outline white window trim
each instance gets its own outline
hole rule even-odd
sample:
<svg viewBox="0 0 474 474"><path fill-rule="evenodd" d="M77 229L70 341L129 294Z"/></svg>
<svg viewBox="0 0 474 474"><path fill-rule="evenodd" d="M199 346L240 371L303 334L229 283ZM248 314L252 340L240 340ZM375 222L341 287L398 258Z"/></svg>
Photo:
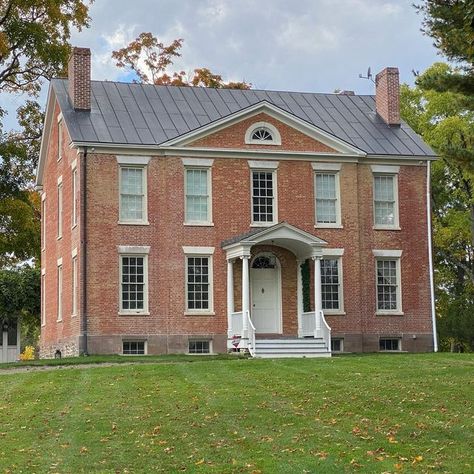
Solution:
<svg viewBox="0 0 474 474"><path fill-rule="evenodd" d="M189 316L211 316L215 315L214 308L214 296L213 292L214 288L213 277L213 256L215 249L214 247L205 247L183 246L183 251L185 255L185 276L184 280L185 302L185 308L184 315ZM187 289L188 281L188 257L205 257L209 259L208 269L209 271L209 308L200 310L198 309L188 309L188 287Z"/></svg>
<svg viewBox="0 0 474 474"><path fill-rule="evenodd" d="M277 168L267 168L261 166L250 169L250 189L251 193L250 197L251 227L269 227L274 225L278 223L278 203ZM271 172L272 174L273 189L274 193L273 200L273 221L269 222L254 222L253 205L253 173L258 171L267 172Z"/></svg>
<svg viewBox="0 0 474 474"><path fill-rule="evenodd" d="M375 303L376 315L384 316L385 315L400 316L404 315L402 303L401 264L401 255L402 251L398 250L391 251L389 250L373 250L375 258ZM378 309L378 275L377 262L380 260L396 260L397 284L397 308L394 310L388 310ZM375 256L377 252L379 256Z"/></svg>
<svg viewBox="0 0 474 474"><path fill-rule="evenodd" d="M57 142L58 148L57 160L58 162L62 159L63 137L63 119L62 114L58 114L58 138Z"/></svg>
<svg viewBox="0 0 474 474"><path fill-rule="evenodd" d="M253 124L246 130L245 137L245 144L250 144L265 145L270 146L281 145L281 136L277 128L271 124L267 122L261 121L262 122L257 122ZM253 132L259 128L267 128L273 136L273 141L265 141L253 140L252 137Z"/></svg>
<svg viewBox="0 0 474 474"><path fill-rule="evenodd" d="M135 166L146 166L149 164L150 158L149 156L121 155L116 155L116 159L118 164L121 165L134 167Z"/></svg>
<svg viewBox="0 0 474 474"><path fill-rule="evenodd" d="M317 162L313 162L311 163L312 169L316 172L332 171L336 172L340 171L342 166L341 163L335 163Z"/></svg>
<svg viewBox="0 0 474 474"><path fill-rule="evenodd" d="M331 339L331 345L333 340L337 340L340 341L340 346L341 350L339 351L332 351L330 352L339 353L343 353L344 351L344 337L334 337L332 338Z"/></svg>
<svg viewBox="0 0 474 474"><path fill-rule="evenodd" d="M72 205L71 228L77 227L77 201L76 197L78 190L77 181L78 181L77 158L71 163L71 175Z"/></svg>
<svg viewBox="0 0 474 474"><path fill-rule="evenodd" d="M63 184L62 175L57 178L57 212L58 210L57 219L57 240L62 239L63 229L64 200L63 191Z"/></svg>
<svg viewBox="0 0 474 474"><path fill-rule="evenodd" d="M397 336L392 336L394 337L388 336L383 336L379 337L379 347L378 352L389 353L402 352L402 338ZM393 339L398 341L398 349L394 350L381 350L380 347L380 340L382 340L383 339Z"/></svg>
<svg viewBox="0 0 474 474"><path fill-rule="evenodd" d="M78 267L77 248L74 248L71 253L71 270L72 276L71 274L72 291L71 316L73 317L77 316L78 312L78 271Z"/></svg>
<svg viewBox="0 0 474 474"><path fill-rule="evenodd" d="M123 225L149 225L148 216L148 201L147 178L147 165L142 163L133 162L133 164L125 163L119 163L119 194L118 198L119 202L119 216L118 224ZM122 176L122 170L125 168L137 169L142 169L143 200L143 204L142 211L143 218L139 220L122 220L121 214L122 204L121 198ZM119 156L117 156L117 161L119 161ZM131 158L129 157L123 157L126 158ZM132 157L135 158L140 158L138 157Z"/></svg>
<svg viewBox="0 0 474 474"><path fill-rule="evenodd" d="M253 170L275 170L277 169L279 165L278 161L256 160L247 160L248 166Z"/></svg>
<svg viewBox="0 0 474 474"><path fill-rule="evenodd" d="M63 320L62 315L63 317L63 279L64 279L63 275L63 271L62 258L57 260L57 289L56 287L57 293L57 322L62 322Z"/></svg>
<svg viewBox="0 0 474 474"><path fill-rule="evenodd" d="M149 251L149 247L133 247L119 246L119 283L118 287L119 295L119 310L118 314L122 316L145 316L150 314L149 311L148 267L148 252L144 253L140 253L136 251L131 251L121 252L120 249L129 249L148 248ZM144 305L143 309L137 310L126 310L122 308L122 257L143 257L144 273Z"/></svg>
<svg viewBox="0 0 474 474"><path fill-rule="evenodd" d="M130 255L131 254L140 255L145 254L143 255L148 255L150 251L150 246L117 246L117 249L120 254L126 254Z"/></svg>
<svg viewBox="0 0 474 474"><path fill-rule="evenodd" d="M339 309L323 309L324 314L331 315L346 315L344 307L344 299L343 276L343 270L342 257L344 253L344 249L322 249L322 255L323 259L333 259L337 260L338 267L339 289Z"/></svg>
<svg viewBox="0 0 474 474"><path fill-rule="evenodd" d="M46 247L46 192L42 192L41 199L41 235L42 242L41 243L41 251L45 251Z"/></svg>
<svg viewBox="0 0 474 474"><path fill-rule="evenodd" d="M314 217L315 221L314 228L325 228L342 229L341 210L340 176L339 170L341 165L331 165L326 168L322 167L315 168L313 165L314 174L313 178L314 200ZM336 208L336 223L317 223L316 188L316 178L317 174L335 174Z"/></svg>
<svg viewBox="0 0 474 474"><path fill-rule="evenodd" d="M183 191L184 197L184 221L183 225L188 226L214 226L213 221L213 212L212 181L212 165L214 160L210 159L189 159L183 158L182 160L184 167L184 187ZM208 200L208 219L205 221L187 221L187 197L186 193L187 185L187 170L202 170L207 172Z"/></svg>
<svg viewBox="0 0 474 474"><path fill-rule="evenodd" d="M373 180L372 187L373 196L372 200L373 218L373 230L401 230L399 220L399 195L398 190L399 186L398 181L399 166L372 165ZM394 195L394 225L387 225L377 224L375 221L375 176L389 176L393 177Z"/></svg>
<svg viewBox="0 0 474 474"><path fill-rule="evenodd" d="M46 273L46 269L44 268L42 269L41 270L41 289L42 293L41 296L41 325L43 328L46 324Z"/></svg>

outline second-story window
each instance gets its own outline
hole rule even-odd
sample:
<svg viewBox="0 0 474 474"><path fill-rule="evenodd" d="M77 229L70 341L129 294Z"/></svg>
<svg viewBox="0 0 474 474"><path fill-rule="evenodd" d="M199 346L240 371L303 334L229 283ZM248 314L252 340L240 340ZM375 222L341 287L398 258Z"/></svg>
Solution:
<svg viewBox="0 0 474 474"><path fill-rule="evenodd" d="M78 180L78 176L77 167L73 167L72 170L72 223L72 227L76 226L77 224L77 196L78 186L77 188Z"/></svg>
<svg viewBox="0 0 474 474"><path fill-rule="evenodd" d="M206 224L211 222L210 173L210 168L186 168L185 173L185 222L188 224Z"/></svg>
<svg viewBox="0 0 474 474"><path fill-rule="evenodd" d="M62 156L63 148L63 123L62 118L58 118L58 138L57 142L58 148L57 161L61 160Z"/></svg>
<svg viewBox="0 0 474 474"><path fill-rule="evenodd" d="M120 223L144 223L147 221L146 200L146 167L120 166Z"/></svg>
<svg viewBox="0 0 474 474"><path fill-rule="evenodd" d="M373 177L373 200L374 228L379 229L399 229L398 194L398 177L399 167L395 166L372 165Z"/></svg>
<svg viewBox="0 0 474 474"><path fill-rule="evenodd" d="M62 231L63 225L62 227L63 215L63 188L62 177L61 175L58 179L57 190L57 207L58 211L57 220L57 237L58 239L62 237Z"/></svg>

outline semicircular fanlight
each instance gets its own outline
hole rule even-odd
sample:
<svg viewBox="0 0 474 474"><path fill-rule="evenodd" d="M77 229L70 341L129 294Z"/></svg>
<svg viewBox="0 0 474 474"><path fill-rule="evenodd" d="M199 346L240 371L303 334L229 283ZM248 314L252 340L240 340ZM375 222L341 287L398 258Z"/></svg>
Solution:
<svg viewBox="0 0 474 474"><path fill-rule="evenodd" d="M261 127L253 131L252 135L251 136L252 141L273 141L273 135L267 128Z"/></svg>

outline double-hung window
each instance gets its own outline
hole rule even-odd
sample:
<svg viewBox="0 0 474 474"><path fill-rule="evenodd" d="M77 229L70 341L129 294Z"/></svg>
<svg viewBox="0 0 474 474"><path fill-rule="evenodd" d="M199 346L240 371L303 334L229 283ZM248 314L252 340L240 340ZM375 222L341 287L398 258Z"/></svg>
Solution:
<svg viewBox="0 0 474 474"><path fill-rule="evenodd" d="M57 322L61 322L63 318L62 316L63 310L63 274L62 257L57 262Z"/></svg>
<svg viewBox="0 0 474 474"><path fill-rule="evenodd" d="M77 225L77 207L78 201L77 197L78 191L78 177L77 164L76 159L72 165L72 190L71 188L72 196L72 221L71 226L74 227Z"/></svg>
<svg viewBox="0 0 474 474"><path fill-rule="evenodd" d="M148 314L148 255L150 247L146 246L119 246L120 268L120 314Z"/></svg>
<svg viewBox="0 0 474 474"><path fill-rule="evenodd" d="M185 223L187 225L212 225L212 188L211 167L214 160L200 159L183 159L183 163L185 168Z"/></svg>
<svg viewBox="0 0 474 474"><path fill-rule="evenodd" d="M376 166L372 166L373 176L373 191L374 225L375 229L399 229L398 196L398 175L399 167L393 166Z"/></svg>
<svg viewBox="0 0 474 474"><path fill-rule="evenodd" d="M182 247L185 254L186 262L185 290L186 296L186 314L213 314L213 260L212 256L214 252L214 247Z"/></svg>
<svg viewBox="0 0 474 474"><path fill-rule="evenodd" d="M325 313L330 314L344 314L342 264L342 256L344 252L344 249L323 249L323 258L321 261L321 282L322 308Z"/></svg>
<svg viewBox="0 0 474 474"><path fill-rule="evenodd" d="M57 161L61 160L63 152L63 123L62 116L63 115L59 114L58 119L58 133L57 148L58 146L57 155Z"/></svg>
<svg viewBox="0 0 474 474"><path fill-rule="evenodd" d="M314 174L315 204L315 227L341 227L341 214L340 197L339 174L341 165L336 163L312 163Z"/></svg>
<svg viewBox="0 0 474 474"><path fill-rule="evenodd" d="M119 223L124 224L148 224L147 205L147 165L149 161L149 157L125 156L117 156L117 160L119 165Z"/></svg>
<svg viewBox="0 0 474 474"><path fill-rule="evenodd" d="M63 189L62 176L59 176L57 183L57 212L58 210L57 219L57 237L59 240L62 236L63 222Z"/></svg>
<svg viewBox="0 0 474 474"><path fill-rule="evenodd" d="M71 288L72 292L72 311L71 309L72 316L76 316L78 308L78 266L77 249L72 250L72 282L71 280L72 286Z"/></svg>
<svg viewBox="0 0 474 474"><path fill-rule="evenodd" d="M374 250L373 252L376 258L376 304L378 314L402 314L401 295L401 282L400 263L401 251L397 250Z"/></svg>
<svg viewBox="0 0 474 474"><path fill-rule="evenodd" d="M278 166L278 162L257 161L249 161L249 165L251 169L251 187L252 225L260 226L276 224L278 220L277 213L277 199L276 170Z"/></svg>

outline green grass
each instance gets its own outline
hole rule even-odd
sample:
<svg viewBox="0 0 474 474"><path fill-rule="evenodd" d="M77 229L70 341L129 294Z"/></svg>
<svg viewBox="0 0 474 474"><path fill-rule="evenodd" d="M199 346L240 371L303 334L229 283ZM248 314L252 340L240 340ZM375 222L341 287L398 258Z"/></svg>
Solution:
<svg viewBox="0 0 474 474"><path fill-rule="evenodd" d="M80 366L74 368L0 375L0 472L27 473L56 472L60 473L103 472L111 473L154 472L336 473L353 472L370 473L425 472L474 473L474 356L465 354L401 354L339 357L328 359L259 360L191 358L182 357L145 359L153 364L118 365L110 367ZM102 358L114 362L117 358Z"/></svg>

